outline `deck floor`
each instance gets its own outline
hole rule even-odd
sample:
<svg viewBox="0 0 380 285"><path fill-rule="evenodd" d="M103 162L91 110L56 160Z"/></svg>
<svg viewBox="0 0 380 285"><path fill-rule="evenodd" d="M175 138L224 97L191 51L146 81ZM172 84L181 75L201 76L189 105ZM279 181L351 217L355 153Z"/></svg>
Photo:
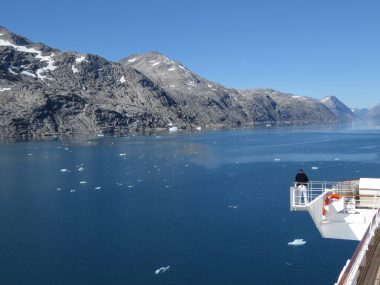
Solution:
<svg viewBox="0 0 380 285"><path fill-rule="evenodd" d="M380 285L380 230L377 230L375 235L373 238L373 242L370 246L369 250L367 254L366 266L365 266L360 269L361 273L357 284L366 285Z"/></svg>

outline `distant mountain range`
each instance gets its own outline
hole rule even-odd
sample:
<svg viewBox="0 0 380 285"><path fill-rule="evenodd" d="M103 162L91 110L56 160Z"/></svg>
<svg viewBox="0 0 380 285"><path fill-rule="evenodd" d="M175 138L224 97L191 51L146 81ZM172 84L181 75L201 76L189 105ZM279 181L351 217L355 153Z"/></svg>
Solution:
<svg viewBox="0 0 380 285"><path fill-rule="evenodd" d="M355 115L357 119L362 120L371 121L380 122L380 104L377 104L377 105L371 108L364 108L360 109L356 108L357 109L352 110Z"/></svg>
<svg viewBox="0 0 380 285"><path fill-rule="evenodd" d="M0 137L50 135L74 133L121 133L135 131L166 130L172 126L184 129L219 127L248 126L260 124L330 124L355 120L355 114L343 103L333 96L327 97L321 100L284 93L270 89L238 90L224 87L220 84L207 80L192 72L181 63L170 59L156 52L134 55L116 62L109 61L96 55L65 52L29 40L0 27Z"/></svg>

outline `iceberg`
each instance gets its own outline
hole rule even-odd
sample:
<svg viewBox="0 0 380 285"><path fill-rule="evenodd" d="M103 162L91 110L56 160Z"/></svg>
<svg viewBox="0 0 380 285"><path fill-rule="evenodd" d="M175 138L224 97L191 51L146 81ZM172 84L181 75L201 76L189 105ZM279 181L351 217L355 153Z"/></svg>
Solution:
<svg viewBox="0 0 380 285"><path fill-rule="evenodd" d="M306 244L306 243L307 242L302 239L294 239L294 241L288 243L288 245L299 246Z"/></svg>
<svg viewBox="0 0 380 285"><path fill-rule="evenodd" d="M155 271L156 276L158 274L163 273L169 270L170 268L170 266L165 266L167 267L162 267L156 270Z"/></svg>

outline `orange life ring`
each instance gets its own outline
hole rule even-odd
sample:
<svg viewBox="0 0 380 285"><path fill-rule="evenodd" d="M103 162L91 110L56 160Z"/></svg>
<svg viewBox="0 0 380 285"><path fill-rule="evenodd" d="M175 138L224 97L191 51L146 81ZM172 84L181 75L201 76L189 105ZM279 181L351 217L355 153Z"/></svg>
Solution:
<svg viewBox="0 0 380 285"><path fill-rule="evenodd" d="M331 200L335 199L333 200L339 200L342 196L338 194L331 194L329 195L328 195L324 201L322 209L322 215L324 216L326 215L326 211L325 206L329 205L331 201Z"/></svg>

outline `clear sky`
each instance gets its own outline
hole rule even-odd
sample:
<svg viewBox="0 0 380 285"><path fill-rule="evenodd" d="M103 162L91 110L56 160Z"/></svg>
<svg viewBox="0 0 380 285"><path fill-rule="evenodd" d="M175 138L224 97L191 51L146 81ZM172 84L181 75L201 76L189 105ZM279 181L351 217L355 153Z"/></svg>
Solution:
<svg viewBox="0 0 380 285"><path fill-rule="evenodd" d="M351 107L372 107L380 102L380 0L240 0L220 1L202 0L102 0L83 1L77 0L15 0L2 2L0 6L0 25L37 42L42 42L55 48L95 54L116 61L132 54L157 51L172 59L177 60L201 76L229 87L240 89L261 87L316 98L334 95Z"/></svg>

